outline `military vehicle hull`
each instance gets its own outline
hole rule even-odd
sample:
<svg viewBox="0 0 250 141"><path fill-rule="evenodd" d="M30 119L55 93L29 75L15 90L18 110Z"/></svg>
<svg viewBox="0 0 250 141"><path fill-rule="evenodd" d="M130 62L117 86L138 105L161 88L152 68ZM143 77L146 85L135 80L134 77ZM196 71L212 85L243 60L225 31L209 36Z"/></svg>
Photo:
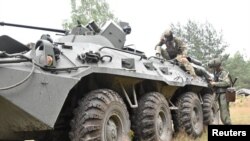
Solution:
<svg viewBox="0 0 250 141"><path fill-rule="evenodd" d="M182 69L178 63L173 60L166 60L152 56L153 57L147 57L141 52L131 49L125 49L120 45L124 35L120 27L111 22L102 32L90 35L86 34L82 35L67 35L52 43L47 40L41 39L36 44L30 51L23 53L10 54L2 52L0 56L0 140L20 139L55 140L86 140L95 138L103 141L114 140L124 140L123 136L127 136L130 129L135 133L135 138L142 140L148 134L141 134L140 129L146 129L149 127L141 127L141 121L148 120L156 120L160 122L156 124L157 130L153 133L157 134L155 140L170 140L174 131L172 128L172 120L174 121L175 129L184 128L190 131L189 134L195 137L199 136L202 132L203 127L202 96L213 93L207 83L206 79L202 75L195 79ZM194 125L190 125L186 127L181 125L185 122L193 122L192 117L186 121L175 120L175 118L183 118L180 113L184 111L183 107L192 111L198 117ZM152 114L160 116L152 119L148 119L144 112L141 118L139 112L149 108L147 102L158 112ZM185 102L189 103L192 102L197 104L190 107L184 107L180 101ZM206 117L206 121L209 123L212 117ZM58 49L60 54L56 54L54 48ZM79 130L85 132L80 134ZM197 68L201 67L194 65ZM155 106L159 103L160 106Z"/></svg>

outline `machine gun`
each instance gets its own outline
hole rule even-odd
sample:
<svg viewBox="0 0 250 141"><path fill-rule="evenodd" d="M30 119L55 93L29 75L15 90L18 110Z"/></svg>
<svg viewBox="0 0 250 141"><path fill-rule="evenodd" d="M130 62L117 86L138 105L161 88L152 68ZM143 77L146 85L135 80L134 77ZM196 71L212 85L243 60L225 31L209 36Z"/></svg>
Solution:
<svg viewBox="0 0 250 141"><path fill-rule="evenodd" d="M4 36L0 36L0 51L5 51L7 53L11 53L9 54L22 52L26 51L29 51L30 49L25 45L10 37L6 35L2 35ZM10 23L0 22L0 25L3 26L8 26L24 28L40 30L47 31L55 32L60 33L62 33L66 35L68 34L68 32L67 30L63 30L59 29L48 28L33 26L17 24Z"/></svg>
<svg viewBox="0 0 250 141"><path fill-rule="evenodd" d="M25 28L34 29L48 31L62 33L66 34L67 32L67 30L56 29L50 28L39 27L33 26L23 25L10 23L0 22L0 25L3 26L9 26L18 27Z"/></svg>

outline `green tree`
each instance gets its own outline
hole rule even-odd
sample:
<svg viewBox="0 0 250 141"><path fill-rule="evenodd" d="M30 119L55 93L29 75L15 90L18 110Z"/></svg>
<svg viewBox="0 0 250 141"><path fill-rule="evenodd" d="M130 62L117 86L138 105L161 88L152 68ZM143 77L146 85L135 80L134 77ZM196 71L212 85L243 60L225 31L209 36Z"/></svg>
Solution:
<svg viewBox="0 0 250 141"><path fill-rule="evenodd" d="M66 29L72 29L72 27L76 26L78 20L81 24L85 25L90 22L93 21L94 21L98 24L96 25L100 25L111 19L115 21L117 21L117 19L109 9L109 7L108 3L104 0L71 0L71 10L72 8L71 15L71 19L69 20L65 20L63 24L63 27Z"/></svg>
<svg viewBox="0 0 250 141"><path fill-rule="evenodd" d="M236 52L233 57L228 58L228 60L224 62L224 67L225 65L226 70L228 70L233 78L237 77L238 79L236 86L239 88L250 88L250 61L248 60L249 61L244 60L244 58L242 54L239 53L241 52Z"/></svg>
<svg viewBox="0 0 250 141"><path fill-rule="evenodd" d="M222 55L225 49L228 45L223 40L223 36L222 32L217 32L214 27L210 23L206 22L207 23L202 24L189 20L185 25L181 25L180 23L175 24L177 25L172 24L171 26L173 30L175 36L180 37L186 40L187 43L189 48L188 52L189 56L193 57L200 60L204 63L211 59ZM225 53L223 56L227 56Z"/></svg>

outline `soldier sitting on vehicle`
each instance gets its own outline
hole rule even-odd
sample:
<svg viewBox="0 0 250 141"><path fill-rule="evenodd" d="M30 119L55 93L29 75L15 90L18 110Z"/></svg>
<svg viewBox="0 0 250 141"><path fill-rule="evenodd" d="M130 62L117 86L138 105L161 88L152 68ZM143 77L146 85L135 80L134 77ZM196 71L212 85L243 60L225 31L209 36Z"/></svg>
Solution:
<svg viewBox="0 0 250 141"><path fill-rule="evenodd" d="M170 59L174 59L174 58L181 64L185 67L186 71L194 77L196 77L196 75L195 71L193 67L187 58L187 47L185 43L178 38L173 36L173 34L170 28L167 28L162 35L159 44L158 42L155 48L156 52L156 56L159 57L161 56L168 60ZM161 47L164 43L166 45L166 49L161 48Z"/></svg>

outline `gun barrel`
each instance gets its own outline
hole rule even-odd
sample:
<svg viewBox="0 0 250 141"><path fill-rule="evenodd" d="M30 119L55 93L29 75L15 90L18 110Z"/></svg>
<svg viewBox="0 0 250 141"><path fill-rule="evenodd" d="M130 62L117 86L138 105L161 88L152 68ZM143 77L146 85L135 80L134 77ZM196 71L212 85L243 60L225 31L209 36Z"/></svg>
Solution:
<svg viewBox="0 0 250 141"><path fill-rule="evenodd" d="M33 26L23 25L10 23L0 22L0 25L3 26L11 26L16 27L27 28L41 30L49 31L54 32L62 33L66 33L66 30L56 29L49 28L39 27Z"/></svg>

